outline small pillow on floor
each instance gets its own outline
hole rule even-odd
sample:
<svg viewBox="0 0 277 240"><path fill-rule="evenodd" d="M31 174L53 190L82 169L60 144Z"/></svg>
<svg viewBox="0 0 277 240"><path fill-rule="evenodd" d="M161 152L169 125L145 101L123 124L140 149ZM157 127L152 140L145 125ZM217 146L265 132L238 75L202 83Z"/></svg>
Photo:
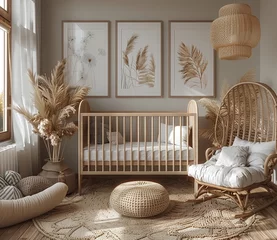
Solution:
<svg viewBox="0 0 277 240"><path fill-rule="evenodd" d="M23 197L23 195L19 189L15 186L20 180L21 179L21 175L15 171L9 170L5 172L5 174L4 178L0 177L0 200L11 200L18 199Z"/></svg>
<svg viewBox="0 0 277 240"><path fill-rule="evenodd" d="M5 172L5 174L4 178L6 182L10 185L11 185L15 186L21 179L21 175L18 173L14 171L10 170L9 170Z"/></svg>
<svg viewBox="0 0 277 240"><path fill-rule="evenodd" d="M20 189L24 196L27 196L35 194L40 192L44 190L52 185L51 180L50 182L47 178L40 176L30 176L20 180L20 181L17 185L18 188Z"/></svg>
<svg viewBox="0 0 277 240"><path fill-rule="evenodd" d="M23 195L19 189L14 186L8 186L4 187L1 191L0 189L0 200L13 200L18 199L23 197Z"/></svg>
<svg viewBox="0 0 277 240"><path fill-rule="evenodd" d="M9 185L5 180L4 178L0 177L0 190Z"/></svg>

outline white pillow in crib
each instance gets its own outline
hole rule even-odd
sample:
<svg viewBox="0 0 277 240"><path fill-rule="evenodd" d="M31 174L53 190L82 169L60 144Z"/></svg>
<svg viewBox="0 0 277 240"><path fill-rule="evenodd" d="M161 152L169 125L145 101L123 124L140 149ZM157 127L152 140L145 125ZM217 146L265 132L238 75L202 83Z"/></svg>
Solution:
<svg viewBox="0 0 277 240"><path fill-rule="evenodd" d="M178 145L180 146L182 141L182 145L186 145L187 141L187 137L188 137L190 131L190 127L184 126L175 126L174 131L173 128L169 135L168 142L172 144ZM181 139L181 143L180 141Z"/></svg>
<svg viewBox="0 0 277 240"><path fill-rule="evenodd" d="M166 124L162 123L161 122L160 133L159 135L158 133L158 137L157 142L165 143L166 141ZM173 125L167 125L167 135L168 137L173 129Z"/></svg>
<svg viewBox="0 0 277 240"><path fill-rule="evenodd" d="M109 142L113 144L117 144L118 141L118 144L123 144L124 140L123 142L123 138L120 132L110 132L112 133L107 132L107 137Z"/></svg>
<svg viewBox="0 0 277 240"><path fill-rule="evenodd" d="M231 146L227 147L224 147L222 148L217 161L217 162L214 164L218 166L233 167L242 167L246 166L247 159L249 152L249 148L248 146L242 147L244 146Z"/></svg>

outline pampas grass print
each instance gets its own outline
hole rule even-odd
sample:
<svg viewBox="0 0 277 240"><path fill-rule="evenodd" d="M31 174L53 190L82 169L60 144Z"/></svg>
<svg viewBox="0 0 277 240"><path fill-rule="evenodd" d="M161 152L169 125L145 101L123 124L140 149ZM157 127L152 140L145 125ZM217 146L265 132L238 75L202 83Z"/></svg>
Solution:
<svg viewBox="0 0 277 240"><path fill-rule="evenodd" d="M123 74L122 78L124 82L122 86L125 88L135 87L138 85L147 85L150 87L154 87L155 83L155 67L156 69L155 60L153 54L150 55L150 61L148 56L149 54L149 46L147 45L142 48L138 50L134 62L133 57L128 56L133 52L134 48L135 50L135 45L139 37L139 36L134 33L127 42L126 48L123 52L123 59L126 69L127 67L127 72L123 71L122 74Z"/></svg>

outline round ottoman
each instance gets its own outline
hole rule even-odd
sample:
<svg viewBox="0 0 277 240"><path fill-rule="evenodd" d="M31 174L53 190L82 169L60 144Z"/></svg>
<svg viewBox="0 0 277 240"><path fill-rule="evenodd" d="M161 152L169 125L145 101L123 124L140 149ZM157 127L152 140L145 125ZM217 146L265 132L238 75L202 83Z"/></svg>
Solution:
<svg viewBox="0 0 277 240"><path fill-rule="evenodd" d="M169 195L166 189L161 185L157 183L148 181L131 181L133 182L128 182L118 185L112 192L110 198L110 203L111 207L115 209L119 213L125 216L134 217L147 217L154 216L164 211L168 207L169 203Z"/></svg>

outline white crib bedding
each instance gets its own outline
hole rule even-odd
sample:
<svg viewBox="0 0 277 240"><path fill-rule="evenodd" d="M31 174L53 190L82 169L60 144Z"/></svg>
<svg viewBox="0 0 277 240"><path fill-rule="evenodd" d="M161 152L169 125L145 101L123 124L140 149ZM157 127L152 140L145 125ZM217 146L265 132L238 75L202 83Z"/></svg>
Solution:
<svg viewBox="0 0 277 240"><path fill-rule="evenodd" d="M185 145L183 145L181 150L181 146L170 144L167 145L167 152L166 149L166 143L161 143L160 148L158 142L146 142L146 144L143 142L137 143L139 142L132 142L132 155L131 152L131 143L126 141L124 148L124 144L118 144L118 148L116 144L111 144L111 157L112 161L120 160L118 161L124 161L124 149L125 149L125 160L129 161L130 160L142 160L152 161L152 159L157 162L160 158L162 161L166 161L166 152L167 154L167 160L180 160L180 152L182 161L187 159L192 160L194 159L194 149ZM97 147L93 144L89 147L90 153L90 160L95 162L96 156L97 151L97 161L102 161L103 159L102 148L102 144L98 144ZM110 143L105 143L104 146L104 161L110 161ZM84 147L83 156L84 161L88 161L88 147ZM152 155L152 143L154 151ZM189 149L187 157L187 148Z"/></svg>

